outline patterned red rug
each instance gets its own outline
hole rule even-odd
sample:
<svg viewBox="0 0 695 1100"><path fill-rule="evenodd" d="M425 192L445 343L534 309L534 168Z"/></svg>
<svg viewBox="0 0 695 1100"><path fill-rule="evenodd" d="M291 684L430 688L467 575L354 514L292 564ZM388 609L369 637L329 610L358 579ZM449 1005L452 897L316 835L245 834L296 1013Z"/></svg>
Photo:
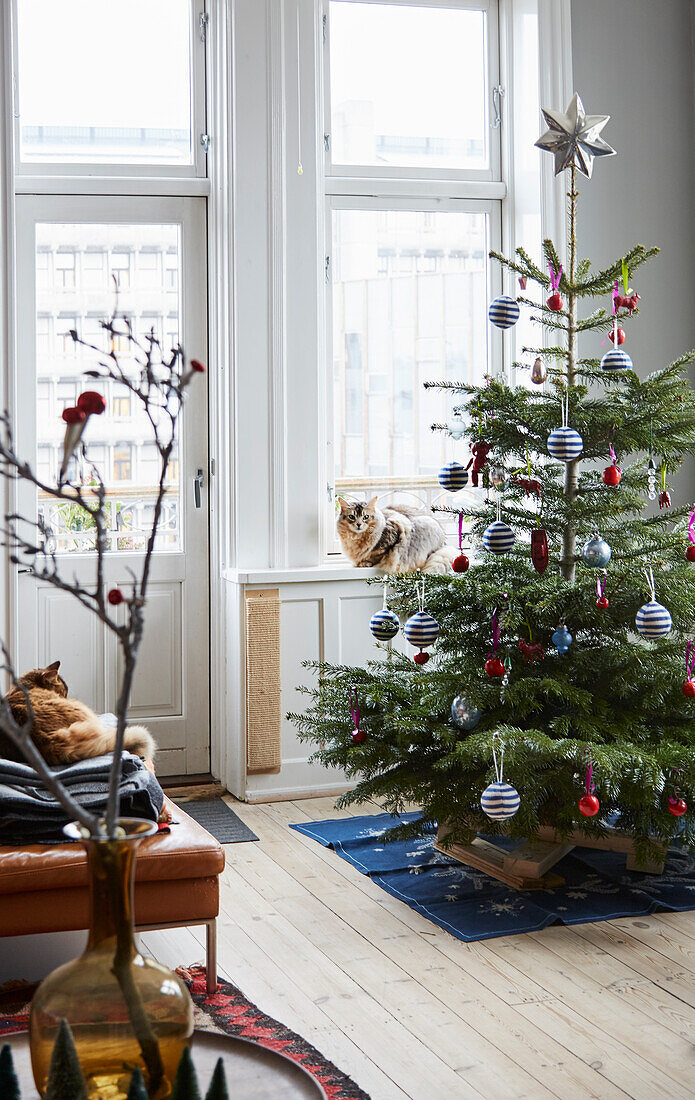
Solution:
<svg viewBox="0 0 695 1100"><path fill-rule="evenodd" d="M195 1026L204 1029L211 1024L228 1035L238 1036L285 1055L303 1067L321 1086L327 1100L370 1100L368 1094L310 1044L283 1024L264 1014L230 983L220 981L217 993L209 996L205 991L205 973L203 967L196 966L188 968L179 968L177 972L188 984L195 1007ZM0 989L0 1036L27 1030L29 1003L36 987L27 983L18 983Z"/></svg>

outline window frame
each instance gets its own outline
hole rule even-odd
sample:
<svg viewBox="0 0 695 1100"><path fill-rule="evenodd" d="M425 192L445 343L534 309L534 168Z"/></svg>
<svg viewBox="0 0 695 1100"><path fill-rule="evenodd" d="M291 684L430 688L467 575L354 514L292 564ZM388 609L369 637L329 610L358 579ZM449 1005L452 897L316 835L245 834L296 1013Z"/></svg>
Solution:
<svg viewBox="0 0 695 1100"><path fill-rule="evenodd" d="M11 14L14 31L12 39L13 93L13 137L15 189L19 194L35 181L50 184L51 180L65 180L67 185L60 190L68 190L70 181L76 177L92 181L118 179L155 180L159 178L182 181L207 178L207 154L201 141L202 135L207 134L206 73L206 42L201 29L200 16L206 13L206 0L188 0L190 28L190 103L192 163L187 165L162 162L155 164L123 163L103 163L83 161L43 163L21 160L21 107L19 91L19 0L11 0Z"/></svg>

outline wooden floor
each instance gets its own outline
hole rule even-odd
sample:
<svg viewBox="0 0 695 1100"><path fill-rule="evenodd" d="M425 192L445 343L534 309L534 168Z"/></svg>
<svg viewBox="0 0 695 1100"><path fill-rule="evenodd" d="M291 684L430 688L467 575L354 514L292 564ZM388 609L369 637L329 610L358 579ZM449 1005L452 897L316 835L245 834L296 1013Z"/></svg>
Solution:
<svg viewBox="0 0 695 1100"><path fill-rule="evenodd" d="M288 823L340 816L329 798L253 806L233 804L235 810L260 837L260 842L226 845L227 866L223 876L219 942L220 971L261 1008L304 1036L360 1084L373 1100L544 1099L695 1098L695 913L670 914L567 927L465 945L387 894L330 850L286 827ZM202 932L198 929L143 935L144 946L171 966L202 960ZM379 811L371 806L352 809L351 813Z"/></svg>

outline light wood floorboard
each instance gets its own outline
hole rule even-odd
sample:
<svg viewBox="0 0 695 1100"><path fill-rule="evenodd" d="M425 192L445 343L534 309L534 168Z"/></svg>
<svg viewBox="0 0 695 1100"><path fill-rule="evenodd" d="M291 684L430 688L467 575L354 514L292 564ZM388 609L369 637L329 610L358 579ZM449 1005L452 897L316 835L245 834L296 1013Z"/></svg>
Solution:
<svg viewBox="0 0 695 1100"><path fill-rule="evenodd" d="M219 971L265 1011L301 1034L360 1084L373 1100L548 1100L552 1097L575 1100L650 1100L662 1096L691 1100L695 1095L695 918L692 913L664 914L569 927L553 926L541 932L464 944L393 898L339 857L288 827L290 823L379 811L373 804L336 812L331 797L251 806L231 802L235 811L260 836L260 842L226 845L227 864L222 877L219 934ZM172 966L203 960L203 931L195 928L143 935L144 948Z"/></svg>

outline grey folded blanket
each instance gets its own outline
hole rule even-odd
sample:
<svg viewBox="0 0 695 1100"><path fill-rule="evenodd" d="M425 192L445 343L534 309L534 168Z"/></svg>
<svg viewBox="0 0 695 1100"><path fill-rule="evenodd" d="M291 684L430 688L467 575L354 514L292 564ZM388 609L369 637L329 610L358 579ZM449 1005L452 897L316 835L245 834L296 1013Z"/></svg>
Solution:
<svg viewBox="0 0 695 1100"><path fill-rule="evenodd" d="M53 795L42 783L38 775L28 764L0 758L0 844L19 844L41 842L66 842L61 828L70 820ZM121 815L157 821L163 805L163 792L156 778L138 757L124 751L122 759L122 771L119 791ZM112 756L108 754L68 765L51 768L79 804L97 816L105 813L108 791L108 779Z"/></svg>

